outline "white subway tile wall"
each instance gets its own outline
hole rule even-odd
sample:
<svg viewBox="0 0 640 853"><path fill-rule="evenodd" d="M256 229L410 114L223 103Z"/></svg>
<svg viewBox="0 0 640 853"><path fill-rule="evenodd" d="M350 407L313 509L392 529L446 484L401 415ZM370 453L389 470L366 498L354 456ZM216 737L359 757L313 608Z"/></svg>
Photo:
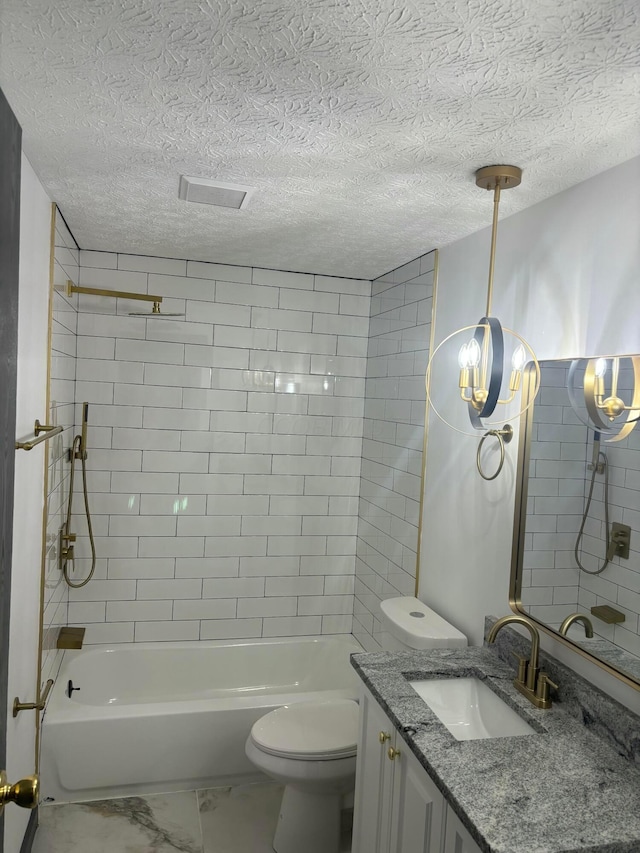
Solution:
<svg viewBox="0 0 640 853"><path fill-rule="evenodd" d="M357 546L353 633L367 650L379 649L379 601L395 596L414 595L425 409L424 377L428 360L433 298L435 252L432 252L372 282L371 314L366 379L363 447ZM337 609L343 595L330 595L330 600ZM327 585L324 593L334 592L335 587ZM345 617L334 615L326 618L337 620ZM335 609L331 613L340 614L346 611Z"/></svg>
<svg viewBox="0 0 640 853"><path fill-rule="evenodd" d="M593 431L583 426L566 399L567 367L544 364L543 369L543 386L535 405L532 433L522 597L527 609L535 616L556 627L569 613L577 611L589 614L591 606L607 604L624 613L625 622L613 625L592 617L594 633L636 655L640 655L640 432L636 427L625 440L610 445L602 435L601 450L607 456L609 487L609 522L627 523L632 529L629 559L614 556L601 574L588 574L578 569L574 550L589 492L592 473L588 468L593 456ZM593 572L602 566L607 549L604 500L604 475L596 473L593 495L581 542L580 559L585 569ZM621 370L620 387L624 386L625 374Z"/></svg>
<svg viewBox="0 0 640 853"><path fill-rule="evenodd" d="M144 310L147 303L86 296L80 302L76 400L89 402L89 494L99 559L97 577L86 587L70 594L70 622L87 626L86 643L207 639L351 632L371 282L169 259L84 251L80 253L80 284L164 296L163 310L183 312L185 317L168 319L129 317L127 312ZM78 503L74 506L80 572L90 553Z"/></svg>
<svg viewBox="0 0 640 853"><path fill-rule="evenodd" d="M41 681L56 677L62 658L62 652L56 648L58 632L68 621L68 589L62 578L58 564L58 533L66 518L69 483L69 467L66 454L73 441L75 418L76 348L77 334L77 296L69 297L65 295L66 280L70 280L77 284L79 279L79 251L61 216L56 212L55 224L53 278L50 297L51 323L51 368L49 394L50 402L49 423L64 426L64 432L46 443L48 471L45 517L46 521L43 614L43 654L41 670ZM104 436L98 437L98 441L104 441Z"/></svg>

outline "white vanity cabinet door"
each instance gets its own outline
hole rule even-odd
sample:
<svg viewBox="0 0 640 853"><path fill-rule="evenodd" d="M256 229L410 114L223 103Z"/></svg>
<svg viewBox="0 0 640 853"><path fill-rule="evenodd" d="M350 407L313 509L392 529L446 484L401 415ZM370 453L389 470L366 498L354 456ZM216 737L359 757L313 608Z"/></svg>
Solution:
<svg viewBox="0 0 640 853"><path fill-rule="evenodd" d="M441 853L442 849L445 802L442 796L433 782L399 735L379 705L367 691L362 690L360 700L360 732L358 746L354 811L353 853Z"/></svg>
<svg viewBox="0 0 640 853"><path fill-rule="evenodd" d="M480 847L475 842L472 838L450 806L446 806L446 826L444 848L443 853L481 853Z"/></svg>
<svg viewBox="0 0 640 853"><path fill-rule="evenodd" d="M362 691L360 698L360 731L358 745L354 810L353 853L389 853L390 823L394 763L388 759L388 748L395 745L395 730L383 711L367 692ZM381 732L384 736L384 743L380 737Z"/></svg>
<svg viewBox="0 0 640 853"><path fill-rule="evenodd" d="M391 838L390 853L440 853L442 846L445 805L444 798L425 770L398 735L397 748L399 752L394 759L394 773L391 818Z"/></svg>

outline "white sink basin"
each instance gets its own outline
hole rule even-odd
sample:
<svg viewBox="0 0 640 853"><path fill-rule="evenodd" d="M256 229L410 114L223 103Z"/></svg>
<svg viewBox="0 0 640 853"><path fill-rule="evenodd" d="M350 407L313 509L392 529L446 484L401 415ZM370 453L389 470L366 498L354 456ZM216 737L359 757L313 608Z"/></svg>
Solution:
<svg viewBox="0 0 640 853"><path fill-rule="evenodd" d="M452 677L408 682L457 740L466 740L534 734L535 730L504 702L482 681L474 677Z"/></svg>

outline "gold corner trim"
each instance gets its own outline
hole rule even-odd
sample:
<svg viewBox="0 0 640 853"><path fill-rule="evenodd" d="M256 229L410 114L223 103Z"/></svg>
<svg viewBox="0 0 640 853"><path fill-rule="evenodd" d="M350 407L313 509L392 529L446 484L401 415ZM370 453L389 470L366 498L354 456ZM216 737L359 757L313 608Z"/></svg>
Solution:
<svg viewBox="0 0 640 853"><path fill-rule="evenodd" d="M43 455L44 474L43 481L44 494L43 498L42 521L41 550L40 609L38 647L36 696L40 702L40 688L42 672L44 629L45 586L46 576L46 562L47 554L46 541L48 514L49 454L46 449ZM55 243L57 208L56 202L51 202L49 278L48 321L47 342L46 387L45 397L46 417L50 417L51 401L52 342L53 328L53 304L55 269ZM34 763L35 773L39 774L40 756L41 720L39 712L35 717L35 726L36 730Z"/></svg>
<svg viewBox="0 0 640 853"><path fill-rule="evenodd" d="M422 544L423 517L427 459L428 439L428 417L429 409L427 392L425 403L421 473L419 504L419 511L416 554L416 563L414 592L416 599L419 593ZM439 265L439 250L435 248L434 253L433 284L432 305L429 346L429 358L433 349L435 337L435 328Z"/></svg>

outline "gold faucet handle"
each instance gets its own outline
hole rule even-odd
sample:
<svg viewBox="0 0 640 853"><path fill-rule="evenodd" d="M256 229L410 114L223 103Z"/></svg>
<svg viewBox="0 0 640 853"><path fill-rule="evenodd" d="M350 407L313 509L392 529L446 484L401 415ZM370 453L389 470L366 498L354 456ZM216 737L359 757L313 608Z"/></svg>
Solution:
<svg viewBox="0 0 640 853"><path fill-rule="evenodd" d="M544 702L550 701L549 698L549 688L550 686L558 690L558 685L550 679L546 672L541 671L538 677L536 689L536 697Z"/></svg>
<svg viewBox="0 0 640 853"><path fill-rule="evenodd" d="M526 683L527 668L529 664L529 660L523 657L513 650L512 653L518 660L518 669L517 680L522 683Z"/></svg>

